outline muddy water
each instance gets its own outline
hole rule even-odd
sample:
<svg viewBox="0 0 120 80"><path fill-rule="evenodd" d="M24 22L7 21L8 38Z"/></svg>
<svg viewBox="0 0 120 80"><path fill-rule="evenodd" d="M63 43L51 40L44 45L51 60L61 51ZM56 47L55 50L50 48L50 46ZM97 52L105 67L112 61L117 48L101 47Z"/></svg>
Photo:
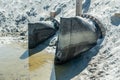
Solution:
<svg viewBox="0 0 120 80"><path fill-rule="evenodd" d="M42 52L39 52L29 57L29 64L30 78L32 80L50 80L52 69L54 61L54 55L45 51L40 51Z"/></svg>
<svg viewBox="0 0 120 80"><path fill-rule="evenodd" d="M20 56L27 50L19 46L13 45L15 44L11 44L9 45L4 45L0 46L0 80L29 80L29 69L28 71L29 67L28 64L28 60L27 58L23 60L20 59Z"/></svg>
<svg viewBox="0 0 120 80"><path fill-rule="evenodd" d="M32 71L33 71L45 66L45 64L49 63L53 64L52 61L53 63L54 56L53 55L46 52L47 53L43 52L40 52L35 55L30 56L29 59L29 70Z"/></svg>
<svg viewBox="0 0 120 80"><path fill-rule="evenodd" d="M0 46L0 80L50 80L51 75L52 71L53 63L54 59L54 55L44 50L34 54L34 55L29 56L29 52L28 52L26 44L20 44L22 45L18 44L19 45L13 44L9 44L11 45L4 45Z"/></svg>

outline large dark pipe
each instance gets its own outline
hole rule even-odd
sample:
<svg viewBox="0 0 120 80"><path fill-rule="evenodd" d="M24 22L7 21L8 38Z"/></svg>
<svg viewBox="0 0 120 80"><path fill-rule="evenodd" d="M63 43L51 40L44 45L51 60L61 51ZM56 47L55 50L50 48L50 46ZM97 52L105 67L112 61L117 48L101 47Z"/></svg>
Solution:
<svg viewBox="0 0 120 80"><path fill-rule="evenodd" d="M29 23L28 26L28 48L30 49L34 48L39 45L39 44L43 42L55 34L59 27L59 22L57 22L54 18L53 20L48 22L48 21L41 22L37 23Z"/></svg>
<svg viewBox="0 0 120 80"><path fill-rule="evenodd" d="M104 31L102 27L101 29L101 25L100 23L96 18L92 19L93 18L89 15L82 15L82 17L76 17L65 18L61 18L60 24L59 33L58 43L55 56L55 64L60 64L65 62L77 56L81 53L86 51L90 49L96 45L98 39L102 37L103 37L105 32ZM89 22L86 18L90 18ZM83 17L87 17L85 18L81 18Z"/></svg>

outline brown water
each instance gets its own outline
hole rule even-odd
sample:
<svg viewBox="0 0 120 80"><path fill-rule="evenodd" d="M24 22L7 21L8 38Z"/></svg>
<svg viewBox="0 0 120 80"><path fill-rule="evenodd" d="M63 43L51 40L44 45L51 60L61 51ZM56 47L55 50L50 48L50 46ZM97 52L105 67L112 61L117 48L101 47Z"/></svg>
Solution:
<svg viewBox="0 0 120 80"><path fill-rule="evenodd" d="M29 56L28 50L27 52L27 47L26 45L28 44L23 44L19 45L15 44L15 45L13 44L9 44L11 45L6 45L0 46L0 80L50 80L53 64L54 56L54 55L50 53L49 53L44 50L34 54L35 55ZM24 53L26 56L26 58L22 59L21 58L21 57Z"/></svg>
<svg viewBox="0 0 120 80"><path fill-rule="evenodd" d="M55 55L45 52L40 52L36 53L36 54L29 57L29 70L32 71L39 69L42 67L43 67L47 64L53 64L54 56Z"/></svg>

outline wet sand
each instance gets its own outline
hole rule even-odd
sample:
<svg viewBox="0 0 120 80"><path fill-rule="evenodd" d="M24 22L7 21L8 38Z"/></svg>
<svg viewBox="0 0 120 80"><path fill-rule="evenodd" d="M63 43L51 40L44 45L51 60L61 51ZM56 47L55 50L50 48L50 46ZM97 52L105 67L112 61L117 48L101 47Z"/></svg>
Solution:
<svg viewBox="0 0 120 80"><path fill-rule="evenodd" d="M29 64L30 78L32 80L50 80L52 70L54 58L54 55L45 51L40 51L42 52L39 52L29 57Z"/></svg>
<svg viewBox="0 0 120 80"><path fill-rule="evenodd" d="M24 48L21 43L21 45L8 44L10 45L4 45L0 46L0 80L50 80L53 64L54 56L54 55L50 53L48 53L48 52L44 50L34 54L34 55L29 56L29 54L26 46L25 45L28 45L24 43ZM24 53L26 58L21 58L22 55L24 55Z"/></svg>
<svg viewBox="0 0 120 80"><path fill-rule="evenodd" d="M28 59L21 60L20 57L26 50L27 49L22 48L19 46L14 46L14 44L9 44L11 45L4 45L0 46L0 80L18 80L16 79L21 80L29 80L29 72Z"/></svg>
<svg viewBox="0 0 120 80"><path fill-rule="evenodd" d="M45 66L45 64L50 63L52 64L54 57L53 55L46 52L47 53L43 52L40 52L36 54L29 57L29 70L32 71L33 71Z"/></svg>

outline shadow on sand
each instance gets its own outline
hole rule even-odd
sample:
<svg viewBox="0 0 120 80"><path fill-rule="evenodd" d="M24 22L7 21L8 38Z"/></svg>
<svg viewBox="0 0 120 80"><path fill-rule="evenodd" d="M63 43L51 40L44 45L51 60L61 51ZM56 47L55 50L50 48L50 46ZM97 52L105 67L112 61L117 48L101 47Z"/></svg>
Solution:
<svg viewBox="0 0 120 80"><path fill-rule="evenodd" d="M29 57L29 54L27 49L20 57L20 59L25 59Z"/></svg>
<svg viewBox="0 0 120 80"><path fill-rule="evenodd" d="M83 13L87 13L89 9L91 2L91 0L85 0L85 1L82 7L83 11Z"/></svg>
<svg viewBox="0 0 120 80"><path fill-rule="evenodd" d="M88 65L88 64L91 60L93 56L96 56L100 48L100 44L101 44L103 40L100 40L96 46L90 50L86 52L81 54L81 55L74 59L69 62L65 63L67 64L59 65L55 65L55 70L56 80L70 80L82 72Z"/></svg>
<svg viewBox="0 0 120 80"><path fill-rule="evenodd" d="M28 57L33 55L45 49L49 44L51 39L48 39L48 40L44 42L36 47L35 48L26 50L20 57L20 59L24 59L28 58Z"/></svg>
<svg viewBox="0 0 120 80"><path fill-rule="evenodd" d="M116 26L120 25L120 17L115 16L111 16L111 23Z"/></svg>

